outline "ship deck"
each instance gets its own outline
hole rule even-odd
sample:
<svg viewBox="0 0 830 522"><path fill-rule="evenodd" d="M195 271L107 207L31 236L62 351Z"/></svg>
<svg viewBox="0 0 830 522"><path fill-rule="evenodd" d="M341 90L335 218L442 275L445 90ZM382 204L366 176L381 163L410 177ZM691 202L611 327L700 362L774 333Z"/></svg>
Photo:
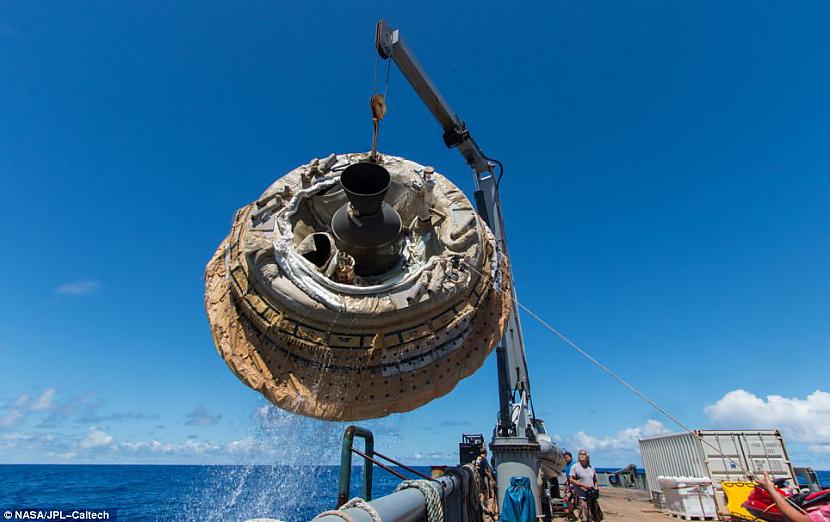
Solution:
<svg viewBox="0 0 830 522"><path fill-rule="evenodd" d="M675 519L662 513L649 500L648 492L634 489L630 489L606 487L601 489L600 504L605 515L605 522L631 521L644 522L664 522Z"/></svg>

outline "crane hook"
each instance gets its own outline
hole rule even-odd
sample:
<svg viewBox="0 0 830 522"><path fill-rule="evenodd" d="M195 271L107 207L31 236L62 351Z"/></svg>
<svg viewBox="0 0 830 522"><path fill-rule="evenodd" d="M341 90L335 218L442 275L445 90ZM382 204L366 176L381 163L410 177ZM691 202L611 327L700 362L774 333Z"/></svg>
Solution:
<svg viewBox="0 0 830 522"><path fill-rule="evenodd" d="M370 105L372 114L373 128L373 134L371 154L370 158L372 162L377 160L377 147L379 132L379 124L381 119L385 116L386 110L386 105L385 96L382 94L374 94L370 99Z"/></svg>

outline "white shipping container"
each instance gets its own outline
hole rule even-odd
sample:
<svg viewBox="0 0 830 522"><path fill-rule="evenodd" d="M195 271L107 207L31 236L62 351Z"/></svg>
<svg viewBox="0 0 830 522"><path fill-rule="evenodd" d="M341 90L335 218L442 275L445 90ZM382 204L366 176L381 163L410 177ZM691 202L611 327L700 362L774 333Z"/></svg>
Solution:
<svg viewBox="0 0 830 522"><path fill-rule="evenodd" d="M782 436L778 430L699 430L692 433L671 434L646 438L639 441L649 489L654 500L660 500L661 494L658 477L693 477L710 479L722 496L721 482L725 480L747 480L749 475L760 475L766 470L775 478L794 478L794 473Z"/></svg>

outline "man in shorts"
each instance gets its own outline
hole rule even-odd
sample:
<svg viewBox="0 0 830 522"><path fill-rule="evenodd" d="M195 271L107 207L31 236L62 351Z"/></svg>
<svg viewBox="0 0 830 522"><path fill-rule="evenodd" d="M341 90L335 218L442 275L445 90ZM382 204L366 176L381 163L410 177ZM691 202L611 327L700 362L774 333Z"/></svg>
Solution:
<svg viewBox="0 0 830 522"><path fill-rule="evenodd" d="M578 460L571 468L569 474L569 482L572 486L575 502L578 507L579 515L579 519L583 521L592 521L591 512L588 506L588 501L589 491L598 489L596 473L590 462L590 456L586 450L580 450L578 456Z"/></svg>

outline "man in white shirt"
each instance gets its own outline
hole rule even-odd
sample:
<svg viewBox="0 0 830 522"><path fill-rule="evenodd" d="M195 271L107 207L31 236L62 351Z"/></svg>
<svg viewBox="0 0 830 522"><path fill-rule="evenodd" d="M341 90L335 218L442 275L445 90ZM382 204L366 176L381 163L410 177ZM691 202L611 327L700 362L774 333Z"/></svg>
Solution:
<svg viewBox="0 0 830 522"><path fill-rule="evenodd" d="M598 489L596 473L590 462L590 458L587 450L580 450L578 456L578 462L571 466L569 474L569 481L573 488L580 514L580 519L586 521L591 519L590 511L587 504L588 491L592 489Z"/></svg>

